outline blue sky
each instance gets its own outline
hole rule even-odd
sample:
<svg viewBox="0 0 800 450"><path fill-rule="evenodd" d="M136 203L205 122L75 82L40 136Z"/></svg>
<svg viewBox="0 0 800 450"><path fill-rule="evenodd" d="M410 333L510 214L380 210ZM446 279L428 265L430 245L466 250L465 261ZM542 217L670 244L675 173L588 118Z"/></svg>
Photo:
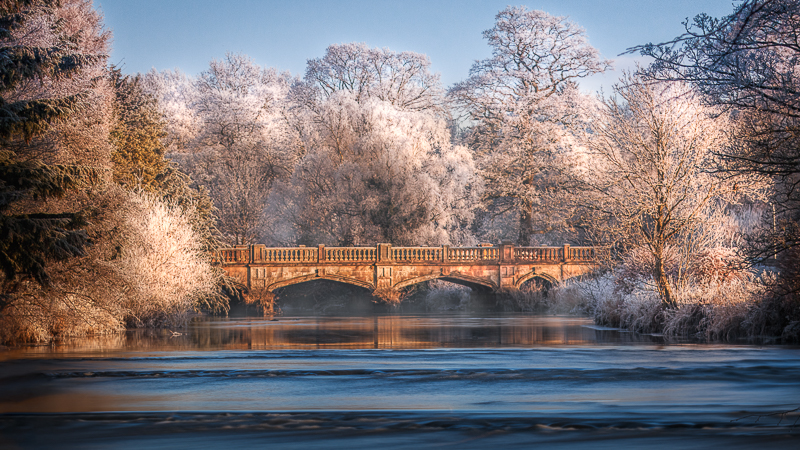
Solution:
<svg viewBox="0 0 800 450"><path fill-rule="evenodd" d="M302 75L308 59L322 56L326 47L332 43L361 42L398 51L412 51L427 54L446 87L465 78L474 60L489 57L490 51L480 33L493 25L495 14L509 4L508 0L499 1L451 0L352 0L348 1L316 0L271 1L263 0L94 0L105 16L105 25L115 33L111 63L122 65L125 73L145 72L153 68L160 70L177 68L194 76L205 69L212 58L221 58L227 51L248 54L259 64ZM512 4L545 11L554 15L566 15L586 29L589 40L605 57L617 60L616 71L633 65L632 56L616 57L627 48L639 44L668 40L682 32L682 21L702 12L715 16L725 15L734 9L730 0L543 0ZM611 73L582 83L584 89L592 91L603 86L607 92L619 73Z"/></svg>

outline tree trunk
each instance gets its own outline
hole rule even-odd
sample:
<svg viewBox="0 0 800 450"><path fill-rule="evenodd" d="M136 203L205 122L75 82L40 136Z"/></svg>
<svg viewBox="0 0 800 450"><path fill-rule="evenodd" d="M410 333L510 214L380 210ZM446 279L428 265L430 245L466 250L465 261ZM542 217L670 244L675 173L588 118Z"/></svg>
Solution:
<svg viewBox="0 0 800 450"><path fill-rule="evenodd" d="M654 271L654 276L658 289L661 300L663 306L670 309L676 308L677 305L672 293L671 290L664 265L663 251L660 250L654 253L655 260Z"/></svg>
<svg viewBox="0 0 800 450"><path fill-rule="evenodd" d="M531 237L534 233L533 227L532 206L529 202L523 202L523 205L520 210L519 223L519 229L518 244L522 246L526 246L530 245Z"/></svg>

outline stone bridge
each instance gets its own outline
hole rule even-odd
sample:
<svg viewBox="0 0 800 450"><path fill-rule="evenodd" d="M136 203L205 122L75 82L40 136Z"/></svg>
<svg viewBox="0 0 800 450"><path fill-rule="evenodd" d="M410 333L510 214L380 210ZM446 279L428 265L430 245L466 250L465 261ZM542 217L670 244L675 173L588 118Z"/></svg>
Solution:
<svg viewBox="0 0 800 450"><path fill-rule="evenodd" d="M595 268L595 249L591 247L517 247L512 244L491 245L487 244L477 247L396 247L389 244L379 244L374 247L297 247L277 248L260 245L240 246L220 250L219 256L223 269L246 286L250 292L260 292L268 295L278 288L314 280L331 280L363 287L372 291L377 296L389 301L396 301L405 287L430 280L440 279L478 289L495 291L514 290L531 279L538 278L553 284L590 272Z"/></svg>

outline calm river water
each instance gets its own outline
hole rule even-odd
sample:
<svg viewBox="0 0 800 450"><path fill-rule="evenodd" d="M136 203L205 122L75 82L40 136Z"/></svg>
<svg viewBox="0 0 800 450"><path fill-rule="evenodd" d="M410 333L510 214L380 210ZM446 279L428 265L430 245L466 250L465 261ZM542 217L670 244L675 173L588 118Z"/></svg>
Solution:
<svg viewBox="0 0 800 450"><path fill-rule="evenodd" d="M665 344L659 336L640 336L594 327L589 319L531 316L477 317L466 316L379 316L371 317L306 317L201 319L174 335L169 331L133 332L118 336L67 341L52 345L0 351L0 448L264 448L458 448L528 448L534 444L555 448L589 447L727 448L800 448L800 413L768 415L800 407L800 350L796 347L737 345Z"/></svg>

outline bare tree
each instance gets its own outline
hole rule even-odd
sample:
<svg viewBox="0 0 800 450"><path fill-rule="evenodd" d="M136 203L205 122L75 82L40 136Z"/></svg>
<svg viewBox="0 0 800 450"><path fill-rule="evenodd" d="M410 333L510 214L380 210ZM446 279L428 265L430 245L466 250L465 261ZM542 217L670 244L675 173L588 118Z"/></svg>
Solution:
<svg viewBox="0 0 800 450"><path fill-rule="evenodd" d="M561 143L563 125L576 120L579 110L575 105L582 102L575 81L611 67L588 42L584 30L564 17L555 17L541 11L530 11L522 7L509 7L497 13L495 26L482 34L492 48L492 57L475 63L471 69L469 78L453 86L448 93L458 107L467 112L467 140L487 181L486 200L492 203L517 210L519 214L519 242L529 244L532 235L550 228L547 223L534 223L534 207L541 207L540 201L548 197L547 189L558 183L548 181L554 174L553 153Z"/></svg>
<svg viewBox="0 0 800 450"><path fill-rule="evenodd" d="M669 42L639 46L629 49L656 58L649 75L653 79L676 80L690 83L703 93L705 102L724 107L736 112L739 118L734 144L722 151L727 163L725 169L731 173L746 175L754 173L771 177L777 181L772 202L780 226L775 226L776 233L756 243L755 254L757 260L764 260L782 252L796 253L800 243L800 229L797 225L800 211L800 135L800 9L796 0L747 0L738 4L730 15L717 19L702 13L684 24L687 32ZM790 266L796 266L797 254L787 256Z"/></svg>
<svg viewBox="0 0 800 450"><path fill-rule="evenodd" d="M309 60L305 80L317 88L319 93L326 98L341 90L353 93L355 101L360 103L369 99L377 99L385 101L402 110L417 111L435 109L441 109L443 104L443 92L438 74L430 73L430 61L426 55L413 52L395 52L385 48L372 48L363 43L347 43L328 46L323 57Z"/></svg>
<svg viewBox="0 0 800 450"><path fill-rule="evenodd" d="M358 104L350 92L337 92L319 106L312 130L306 137L307 152L296 167L290 185L284 186L283 195L273 198L277 219L290 219L293 230L287 238L303 243L322 243L350 245L384 242L409 245L459 243L469 239L464 233L472 218L472 208L477 201L480 183L476 178L471 156L464 147L451 145L446 122L431 111L403 111L384 101L374 99Z"/></svg>
<svg viewBox="0 0 800 450"><path fill-rule="evenodd" d="M228 54L223 60L211 62L208 70L194 80L172 73L148 74L148 85L162 101L169 125L171 146L169 156L178 161L192 176L198 184L206 186L214 202L219 220L218 228L228 244L254 243L262 237L264 228L264 209L275 181L290 176L296 159L293 132L287 125L284 115L285 99L292 81L288 74L282 74L272 69L263 69L244 55Z"/></svg>
<svg viewBox="0 0 800 450"><path fill-rule="evenodd" d="M684 85L643 81L641 77L627 76L615 89L615 95L607 100L583 140L586 150L586 162L577 173L580 180L576 197L590 213L598 240L619 250L641 248L649 255L651 276L664 306L675 307L676 303L668 268L676 252L680 253L682 241L705 226L711 211L732 195L737 186L708 171L715 166L714 155L726 148L726 118L712 109L702 106L699 95Z"/></svg>

